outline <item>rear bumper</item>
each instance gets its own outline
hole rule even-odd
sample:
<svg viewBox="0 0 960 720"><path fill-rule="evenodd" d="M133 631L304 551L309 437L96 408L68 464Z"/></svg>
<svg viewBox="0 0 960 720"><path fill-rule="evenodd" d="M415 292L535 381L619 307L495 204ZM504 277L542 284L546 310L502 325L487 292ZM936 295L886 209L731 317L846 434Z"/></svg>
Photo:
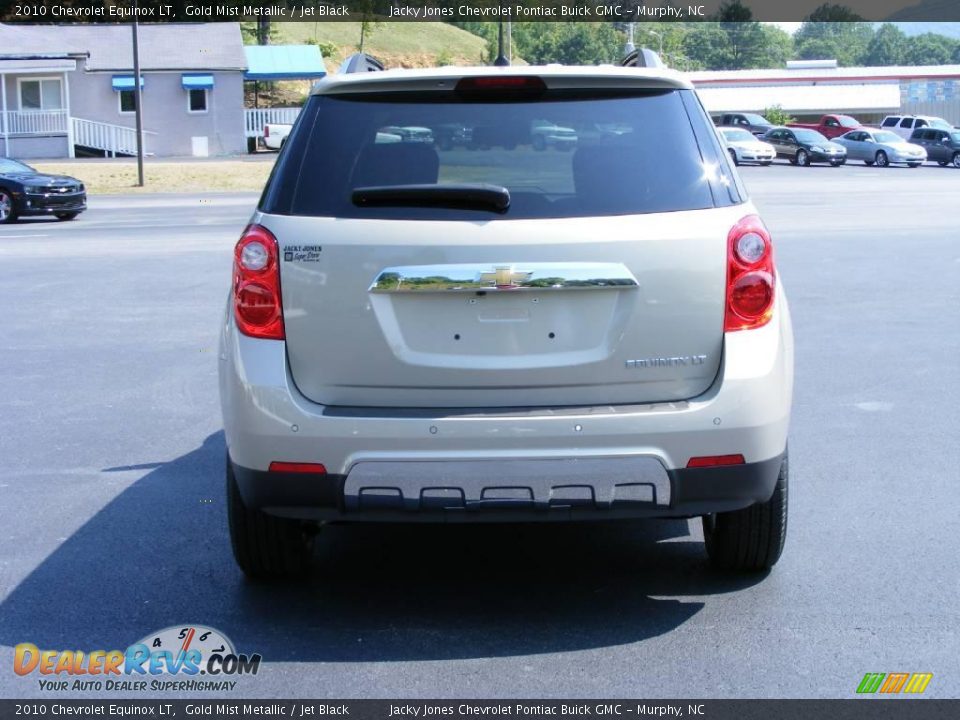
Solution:
<svg viewBox="0 0 960 720"><path fill-rule="evenodd" d="M770 498L787 440L793 381L793 341L786 299L779 283L773 320L760 329L726 334L720 371L712 386L702 395L686 401L594 407L471 409L352 408L323 406L309 401L298 391L289 371L284 342L249 338L237 332L229 308L222 329L220 352L220 394L228 452L247 503L276 514L334 520L395 519L485 520L538 518L680 516L736 509ZM324 464L328 476L284 475L265 472L272 461ZM685 469L691 457L742 454L747 464L721 468ZM439 497L456 500L461 508L424 508L421 500ZM362 482L379 490L366 503L356 500ZM659 479L637 479L641 467L659 469ZM580 486L575 504L555 488ZM372 467L386 470L378 481L365 473Z"/></svg>
<svg viewBox="0 0 960 720"><path fill-rule="evenodd" d="M330 522L557 522L693 516L743 508L771 498L783 460L783 454L764 461L733 466L669 470L650 468L628 477L621 473L628 469L616 458L594 460L590 472L571 483L556 480L557 461L545 461L541 473L528 473L526 480L502 477L503 465L483 463L482 474L463 468L464 463L435 463L434 471L417 478L411 475L373 480L367 476L357 479L359 466L348 475L316 476L258 471L231 464L245 504L276 515ZM525 468L530 471L539 461L532 462Z"/></svg>

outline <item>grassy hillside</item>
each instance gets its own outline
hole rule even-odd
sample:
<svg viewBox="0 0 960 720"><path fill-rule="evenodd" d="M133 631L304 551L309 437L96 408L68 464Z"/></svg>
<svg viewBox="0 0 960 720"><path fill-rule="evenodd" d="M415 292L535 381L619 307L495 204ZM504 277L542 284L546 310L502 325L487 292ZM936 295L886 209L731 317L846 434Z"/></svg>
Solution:
<svg viewBox="0 0 960 720"><path fill-rule="evenodd" d="M442 64L479 64L486 44L483 39L453 26L438 22L385 22L373 27L365 41L365 51L380 59L388 67L421 67ZM346 57L356 51L360 38L360 23L346 22L279 22L272 25L277 29L271 42L299 44L316 40L333 44L339 49L327 61L329 70L333 70Z"/></svg>
<svg viewBox="0 0 960 720"><path fill-rule="evenodd" d="M365 51L377 58L388 68L427 67L446 64L463 65L480 65L486 42L479 37L453 26L437 22L386 22L372 27L365 40ZM360 37L360 23L346 22L274 22L272 26L271 44L302 44L318 41L322 45L331 44L337 48L325 61L328 72L334 72L343 59L356 52ZM311 81L285 81L259 84L258 105L262 107L288 107L302 104L310 89ZM248 83L246 90L248 107L254 105L252 84Z"/></svg>

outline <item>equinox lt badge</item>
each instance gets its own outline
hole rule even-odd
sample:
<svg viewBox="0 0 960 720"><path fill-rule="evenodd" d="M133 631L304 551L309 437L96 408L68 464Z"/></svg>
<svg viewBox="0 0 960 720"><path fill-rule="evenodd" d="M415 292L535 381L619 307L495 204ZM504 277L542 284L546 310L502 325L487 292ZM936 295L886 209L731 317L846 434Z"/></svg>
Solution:
<svg viewBox="0 0 960 720"><path fill-rule="evenodd" d="M625 367L630 368L649 368L690 366L704 365L707 355L688 355L686 356L662 357L639 359L631 359L625 361Z"/></svg>

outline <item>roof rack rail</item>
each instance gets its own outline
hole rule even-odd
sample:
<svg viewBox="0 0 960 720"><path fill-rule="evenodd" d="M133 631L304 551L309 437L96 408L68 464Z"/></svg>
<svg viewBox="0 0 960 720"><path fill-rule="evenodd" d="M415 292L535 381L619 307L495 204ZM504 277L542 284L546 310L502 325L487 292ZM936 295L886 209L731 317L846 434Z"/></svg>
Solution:
<svg viewBox="0 0 960 720"><path fill-rule="evenodd" d="M338 69L338 73L354 73L384 71L384 66L380 61L373 57L364 53L358 52L345 59Z"/></svg>
<svg viewBox="0 0 960 720"><path fill-rule="evenodd" d="M621 66L630 67L664 68L665 66L660 57L656 52L648 48L639 48L627 54L621 62Z"/></svg>

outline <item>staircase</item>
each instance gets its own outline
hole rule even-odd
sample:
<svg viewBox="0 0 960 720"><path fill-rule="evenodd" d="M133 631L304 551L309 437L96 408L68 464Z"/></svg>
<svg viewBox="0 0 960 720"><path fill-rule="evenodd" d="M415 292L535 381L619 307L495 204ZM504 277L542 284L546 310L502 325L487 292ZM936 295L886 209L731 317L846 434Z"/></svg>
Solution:
<svg viewBox="0 0 960 720"><path fill-rule="evenodd" d="M137 149L136 129L128 127L74 117L70 118L71 125L72 145L103 152L105 157L128 156L136 155ZM152 154L147 151L147 136L158 134L151 131L143 131L145 154Z"/></svg>

